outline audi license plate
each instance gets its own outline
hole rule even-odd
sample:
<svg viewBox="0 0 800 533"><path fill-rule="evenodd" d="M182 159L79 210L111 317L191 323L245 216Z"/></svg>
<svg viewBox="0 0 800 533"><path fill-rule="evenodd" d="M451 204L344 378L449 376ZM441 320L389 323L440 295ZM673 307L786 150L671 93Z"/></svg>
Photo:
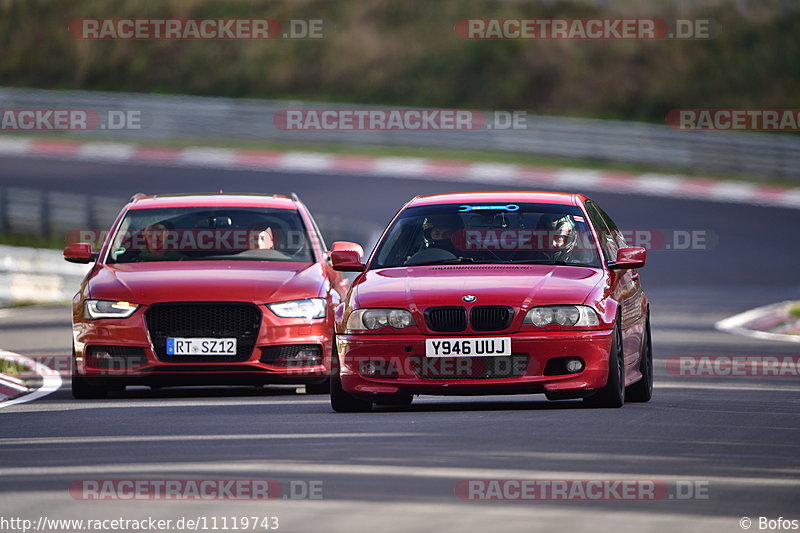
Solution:
<svg viewBox="0 0 800 533"><path fill-rule="evenodd" d="M228 355L232 356L236 355L237 343L237 338L167 338L167 355L196 355L223 356Z"/></svg>

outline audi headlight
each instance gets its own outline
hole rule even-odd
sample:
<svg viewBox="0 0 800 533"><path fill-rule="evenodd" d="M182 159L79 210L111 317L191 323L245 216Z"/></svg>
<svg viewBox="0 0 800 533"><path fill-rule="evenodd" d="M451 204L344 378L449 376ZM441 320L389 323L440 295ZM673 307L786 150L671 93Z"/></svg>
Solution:
<svg viewBox="0 0 800 533"><path fill-rule="evenodd" d="M88 300L86 300L84 307L84 319L90 319L113 318L126 318L131 316L139 306L136 304L124 301Z"/></svg>
<svg viewBox="0 0 800 533"><path fill-rule="evenodd" d="M276 315L283 318L297 318L316 319L325 317L327 308L325 299L320 298L305 299L267 304L267 307Z"/></svg>
<svg viewBox="0 0 800 533"><path fill-rule="evenodd" d="M413 317L409 311L402 309L359 309L352 312L349 317L347 323L347 329L355 331L374 330L387 326L397 329L403 329L415 324Z"/></svg>
<svg viewBox="0 0 800 533"><path fill-rule="evenodd" d="M561 305L559 306L546 306L534 307L529 310L526 315L523 323L527 324L531 324L538 327L543 327L553 324L570 327L596 326L600 323L596 313L591 307L580 305Z"/></svg>

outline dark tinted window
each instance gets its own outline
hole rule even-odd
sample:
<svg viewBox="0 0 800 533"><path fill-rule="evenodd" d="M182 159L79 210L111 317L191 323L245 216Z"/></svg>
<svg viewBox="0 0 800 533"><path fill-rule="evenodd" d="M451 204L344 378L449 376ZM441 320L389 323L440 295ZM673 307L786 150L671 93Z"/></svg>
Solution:
<svg viewBox="0 0 800 533"><path fill-rule="evenodd" d="M613 226L613 222L607 217L593 201L587 201L585 205L590 219L597 232L601 247L606 261L611 261L615 259L619 246L614 235L614 230L609 228L609 221Z"/></svg>
<svg viewBox="0 0 800 533"><path fill-rule="evenodd" d="M131 210L127 212L112 240L107 259L107 263L120 263L164 261L220 260L313 262L313 254L306 229L297 210L241 207L181 207Z"/></svg>
<svg viewBox="0 0 800 533"><path fill-rule="evenodd" d="M550 204L516 203L480 203L476 204L449 204L413 207L401 212L377 247L370 268L466 263L527 263L560 264L596 267L600 264L596 245L582 212L575 206Z"/></svg>

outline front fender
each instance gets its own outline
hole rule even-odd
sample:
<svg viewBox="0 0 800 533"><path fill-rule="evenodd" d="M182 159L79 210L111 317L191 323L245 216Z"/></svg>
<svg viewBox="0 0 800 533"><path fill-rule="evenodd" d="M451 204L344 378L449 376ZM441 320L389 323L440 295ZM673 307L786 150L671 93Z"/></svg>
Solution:
<svg viewBox="0 0 800 533"><path fill-rule="evenodd" d="M620 304L612 295L611 288L607 278L606 283L598 283L583 302L583 304L592 307L599 314L600 326L603 329L611 329L615 326Z"/></svg>
<svg viewBox="0 0 800 533"><path fill-rule="evenodd" d="M334 326L335 332L340 333L345 331L344 317L346 304L345 302L341 302L335 307L334 316Z"/></svg>

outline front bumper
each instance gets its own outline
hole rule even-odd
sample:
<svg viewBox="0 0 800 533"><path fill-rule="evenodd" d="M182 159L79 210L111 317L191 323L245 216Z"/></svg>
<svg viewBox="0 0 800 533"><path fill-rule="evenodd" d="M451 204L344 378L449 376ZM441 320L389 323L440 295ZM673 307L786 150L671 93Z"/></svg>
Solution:
<svg viewBox="0 0 800 533"><path fill-rule="evenodd" d="M523 332L495 336L510 336L512 356L505 361L489 361L494 357L455 357L450 361L435 361L425 356L425 335L337 335L342 386L347 393L357 396L391 395L403 392L417 394L456 395L551 393L555 395L579 394L602 388L607 383L609 355L613 338L613 330L595 330L566 332L558 331L537 333ZM584 362L583 371L571 374L553 374L548 360L575 356Z"/></svg>
<svg viewBox="0 0 800 533"><path fill-rule="evenodd" d="M234 357L214 356L204 360L195 356L182 363L173 355L166 361L156 353L145 322L143 308L127 319L80 320L73 323L74 374L83 378L89 378L98 383L157 385L178 385L295 384L318 383L330 374L332 348L332 318L314 320L278 318L266 310L262 312L261 324L254 348L243 355ZM276 353L285 353L284 347L314 347L320 356L308 365L309 359L299 358L291 359L276 357ZM110 357L97 357L97 351L108 353Z"/></svg>

